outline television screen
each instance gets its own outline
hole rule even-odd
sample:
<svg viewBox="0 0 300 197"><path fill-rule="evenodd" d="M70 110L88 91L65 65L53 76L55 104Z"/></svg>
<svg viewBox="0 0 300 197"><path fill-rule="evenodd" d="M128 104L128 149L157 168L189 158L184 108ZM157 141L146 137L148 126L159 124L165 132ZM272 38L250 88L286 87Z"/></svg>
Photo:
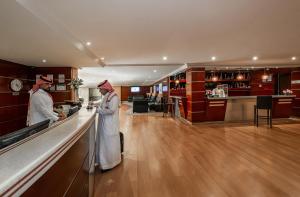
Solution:
<svg viewBox="0 0 300 197"><path fill-rule="evenodd" d="M140 87L131 87L131 92L140 92Z"/></svg>
<svg viewBox="0 0 300 197"><path fill-rule="evenodd" d="M163 86L163 89L162 87L163 92L167 92L168 90L168 86Z"/></svg>

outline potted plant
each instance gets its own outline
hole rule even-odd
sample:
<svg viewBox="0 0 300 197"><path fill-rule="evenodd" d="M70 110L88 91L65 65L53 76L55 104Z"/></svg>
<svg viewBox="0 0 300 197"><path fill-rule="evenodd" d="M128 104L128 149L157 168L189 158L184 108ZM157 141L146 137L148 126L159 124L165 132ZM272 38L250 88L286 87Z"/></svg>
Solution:
<svg viewBox="0 0 300 197"><path fill-rule="evenodd" d="M73 89L74 89L76 97L75 99L76 101L79 97L78 94L78 90L81 85L83 85L83 80L78 78L74 78L76 79L72 79L70 83L67 85L70 85L70 88Z"/></svg>

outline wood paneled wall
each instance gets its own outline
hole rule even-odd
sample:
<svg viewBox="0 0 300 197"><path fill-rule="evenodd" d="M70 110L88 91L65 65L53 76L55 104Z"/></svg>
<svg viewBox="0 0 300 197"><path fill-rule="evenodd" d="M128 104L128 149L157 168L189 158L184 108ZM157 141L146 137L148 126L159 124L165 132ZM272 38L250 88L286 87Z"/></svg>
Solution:
<svg viewBox="0 0 300 197"><path fill-rule="evenodd" d="M22 65L2 60L0 60L0 136L8 133L22 128L26 126L27 113L29 96L28 92L34 82L32 79L32 68ZM13 92L10 88L10 83L15 77L23 81L24 88L22 90L19 94L13 94Z"/></svg>
<svg viewBox="0 0 300 197"><path fill-rule="evenodd" d="M128 100L128 96L133 96L142 95L146 96L147 95L145 94L150 92L150 87L148 86L139 86L140 88L140 92L134 93L131 92L131 86L121 86L121 101L126 101Z"/></svg>
<svg viewBox="0 0 300 197"><path fill-rule="evenodd" d="M300 116L300 84L298 83L294 84L291 84L291 89L296 96L295 100L294 98L293 109L293 114L297 116ZM298 69L296 69L291 72L291 81L295 81L296 80L300 81L300 68Z"/></svg>
<svg viewBox="0 0 300 197"><path fill-rule="evenodd" d="M250 95L273 95L274 93L274 79L272 79L272 82L262 82L262 76L264 73L264 71L262 70L256 70L258 71L253 71L251 78L251 82L250 83L251 87L251 91ZM272 74L272 72L270 71L266 72L269 74Z"/></svg>
<svg viewBox="0 0 300 197"><path fill-rule="evenodd" d="M186 71L186 86L187 106L188 115L187 113L187 119L192 122L196 122L205 121L206 117L206 113L205 108L206 107L205 100L205 69L203 68L192 68Z"/></svg>
<svg viewBox="0 0 300 197"><path fill-rule="evenodd" d="M78 76L78 72L76 68L68 67L36 67L34 70L34 78L36 74L43 74L41 75L53 74L54 80L54 85L58 83L58 75L60 74L64 74L65 76L65 84L66 84L70 83L71 79L77 78ZM72 90L71 91L70 86L67 85L67 90L65 91L57 91L51 92L55 105L57 105L63 103L64 103L65 100L74 100L76 95L75 96L74 90Z"/></svg>
<svg viewBox="0 0 300 197"><path fill-rule="evenodd" d="M35 75L38 74L44 74L42 75L53 74L54 76L54 82L58 82L58 74L65 74L66 84L70 82L71 78L76 78L78 74L76 69L69 67L31 67L7 61L0 60L0 136L14 131L26 127L27 112L28 108L29 96L28 92L32 87L35 82ZM67 85L67 91L59 91L51 92L55 103L58 104L62 103L65 100L72 100L75 94L70 89ZM10 81L16 78L22 80L24 86L19 94L15 94L10 88Z"/></svg>

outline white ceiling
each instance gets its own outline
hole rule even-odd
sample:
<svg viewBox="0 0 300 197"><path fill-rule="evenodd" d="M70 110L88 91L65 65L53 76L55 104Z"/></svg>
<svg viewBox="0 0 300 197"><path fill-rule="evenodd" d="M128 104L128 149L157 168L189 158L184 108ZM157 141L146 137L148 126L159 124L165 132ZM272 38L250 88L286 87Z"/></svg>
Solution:
<svg viewBox="0 0 300 197"><path fill-rule="evenodd" d="M1 27L0 36L0 58L33 66L61 66L98 67L105 64L109 67L119 65L139 66L139 74L142 79L146 78L153 65L171 64L160 68L174 69L169 65L181 65L185 63L195 63L199 65L211 63L210 56L217 56L216 65L228 64L270 64L280 64L284 65L293 64L299 64L300 56L300 1L293 0L184 0L96 0L0 0L0 23ZM145 81L129 79L126 83L142 83ZM112 76L99 74L99 81ZM250 59L256 54L260 59L254 62ZM95 62L95 58L99 59L105 57L104 62ZM120 69L125 77L130 74L125 70ZM297 61L290 61L292 56L298 56ZM92 46L83 46L88 41L92 42ZM169 56L167 61L162 61L162 56ZM79 72L84 76L84 72L90 69L83 69ZM42 59L47 59L47 63L41 63ZM119 83L117 78L110 79ZM140 65L150 65L149 68Z"/></svg>
<svg viewBox="0 0 300 197"><path fill-rule="evenodd" d="M79 70L79 78L82 78L84 81L84 87L94 87L101 82L106 79L114 85L123 85L127 86L144 85L150 85L161 79L162 77L167 75L173 71L180 68L180 66L174 66L171 65L167 66L116 66L110 67L112 66L102 67L84 67Z"/></svg>

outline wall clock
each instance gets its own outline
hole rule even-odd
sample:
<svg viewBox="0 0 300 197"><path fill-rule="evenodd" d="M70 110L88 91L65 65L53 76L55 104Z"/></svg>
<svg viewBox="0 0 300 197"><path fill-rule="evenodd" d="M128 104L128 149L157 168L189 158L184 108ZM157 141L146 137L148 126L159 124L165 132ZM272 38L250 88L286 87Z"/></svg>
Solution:
<svg viewBox="0 0 300 197"><path fill-rule="evenodd" d="M23 82L21 80L17 79L13 79L10 83L10 87L13 91L18 92L23 88Z"/></svg>

